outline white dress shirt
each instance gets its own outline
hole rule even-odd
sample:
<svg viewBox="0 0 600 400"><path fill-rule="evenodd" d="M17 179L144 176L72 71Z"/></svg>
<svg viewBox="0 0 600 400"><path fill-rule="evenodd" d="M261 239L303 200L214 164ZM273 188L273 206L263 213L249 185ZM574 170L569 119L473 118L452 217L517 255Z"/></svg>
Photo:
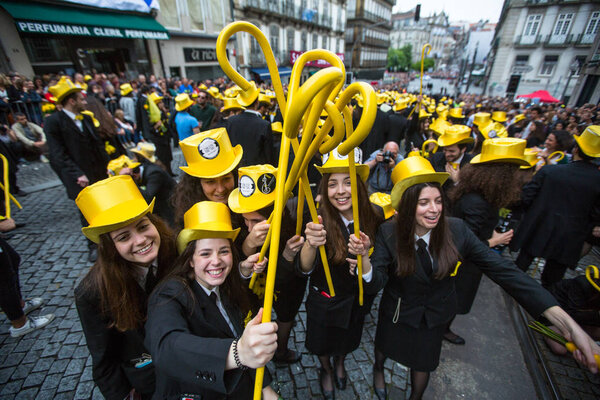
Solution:
<svg viewBox="0 0 600 400"><path fill-rule="evenodd" d="M222 303L220 295L219 286L215 287L211 290L205 288L202 284L198 282L199 285L209 297L213 292L216 294L217 298L216 304L223 317L227 323L230 328L233 335L237 336L238 334L227 313Z"/></svg>
<svg viewBox="0 0 600 400"><path fill-rule="evenodd" d="M79 129L79 130L83 132L83 128L82 121L76 118L76 114L68 110L63 108L63 110L67 116L68 116L72 119L75 124Z"/></svg>

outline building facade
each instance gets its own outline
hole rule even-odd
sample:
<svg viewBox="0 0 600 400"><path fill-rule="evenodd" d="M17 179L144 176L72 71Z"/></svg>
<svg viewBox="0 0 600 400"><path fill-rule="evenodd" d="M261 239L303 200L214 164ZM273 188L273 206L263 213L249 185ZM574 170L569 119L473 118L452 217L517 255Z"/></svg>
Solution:
<svg viewBox="0 0 600 400"><path fill-rule="evenodd" d="M353 72L355 77L361 79L381 79L386 69L388 48L390 47L390 34L392 30L392 9L396 0L347 0L347 15L346 44L345 48L347 69Z"/></svg>
<svg viewBox="0 0 600 400"><path fill-rule="evenodd" d="M568 103L569 106L573 106L580 107L587 103L596 104L600 103L600 35L596 35L594 43L592 47L593 51L589 52L574 89Z"/></svg>
<svg viewBox="0 0 600 400"><path fill-rule="evenodd" d="M486 94L492 95L511 96L530 93L536 90L546 90L558 99L569 98L591 51L600 26L600 2L593 0L582 1L540 0L515 0L505 1L495 34L486 72Z"/></svg>
<svg viewBox="0 0 600 400"><path fill-rule="evenodd" d="M265 35L269 41L279 68L280 75L284 81L289 77L292 65L300 54L311 49L327 49L344 59L344 38L343 33L346 28L346 2L342 0L287 0L279 1L257 0L233 0L234 8L234 19L247 21L257 26ZM240 72L248 79L253 79L258 82L270 80L265 58L257 41L250 35L246 33L237 33L236 38L236 57ZM314 62L305 68L304 77L327 64Z"/></svg>

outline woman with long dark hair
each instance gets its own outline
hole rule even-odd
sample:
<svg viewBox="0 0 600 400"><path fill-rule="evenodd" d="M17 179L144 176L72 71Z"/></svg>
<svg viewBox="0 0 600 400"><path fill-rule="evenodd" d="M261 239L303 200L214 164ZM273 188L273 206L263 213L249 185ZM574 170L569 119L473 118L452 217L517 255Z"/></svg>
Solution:
<svg viewBox="0 0 600 400"><path fill-rule="evenodd" d="M241 145L232 146L225 128L218 128L193 135L181 141L180 144L187 166L181 168L185 173L174 190L172 201L175 211L175 221L177 225L183 226L183 213L196 203L202 201L213 201L227 204L229 195L237 184L237 166L241 159L243 152ZM239 221L234 221L234 226L239 227Z"/></svg>
<svg viewBox="0 0 600 400"><path fill-rule="evenodd" d="M75 290L75 300L88 348L92 357L92 371L95 382L106 399L122 400L128 396L139 396L147 400L153 395L155 384L154 369L144 343L144 323L146 319L147 299L157 281L167 274L176 254L173 234L162 220L152 215L153 201L148 205L130 176L120 175L103 180L83 189L75 201L90 225L82 229L86 237L98 244L98 258L96 262Z"/></svg>
<svg viewBox="0 0 600 400"><path fill-rule="evenodd" d="M275 286L275 297L274 308L277 315L278 332L278 347L274 357L275 363L295 363L301 359L301 353L288 349L288 342L292 327L304 296L307 281L306 277L297 275L294 270L294 261L304 242L303 238L295 234L294 230L296 223L292 218L286 206L283 213L279 253ZM244 256L249 257L260 251L265 241L270 226L268 220L274 209L276 177L277 169L270 165L266 164L239 168L239 188L233 190L229 197L229 206L233 212L242 215L248 233L241 247ZM264 298L265 273L256 279L250 295L257 310ZM242 276L248 280L252 278L251 271L246 272L242 271ZM247 281L244 286L248 287Z"/></svg>
<svg viewBox="0 0 600 400"><path fill-rule="evenodd" d="M335 398L334 383L341 390L345 390L347 377L344 362L346 355L356 349L360 343L365 316L369 311L376 293L371 290L371 268L363 268L363 277L357 277L355 273L356 265L355 255L362 255L364 265L368 265L369 252L374 235L381 219L369 201L364 181L368 178L368 167L362 163L356 166L357 175L358 204L352 204L348 158L341 158L335 149L328 157L322 167L316 167L323 175L319 191L320 195L319 224L309 222L305 229L306 240L298 258L300 273L310 274L309 290L306 305L307 314L306 347L310 352L317 355L321 364L320 377L321 389L326 400ZM335 293L334 298L330 294L318 248L325 244L331 278ZM354 235L353 207L358 207L361 232L360 239ZM359 306L358 279L362 279L364 286L364 305ZM335 371L330 362L333 356Z"/></svg>
<svg viewBox="0 0 600 400"><path fill-rule="evenodd" d="M254 385L255 369L262 367L272 358L277 347L276 322L261 323L263 309L244 327L244 320L249 309L239 273L245 269L263 269L266 260L260 265L246 261L239 263L233 243L240 229L232 229L229 209L222 203L206 201L197 203L185 213L185 226L178 236L177 245L180 256L175 262L171 273L156 289L149 300L146 342L152 354L157 376L157 386L154 399L173 399L190 398L213 399L251 399ZM277 399L277 395L269 385L270 377L267 372L262 393L264 399Z"/></svg>
<svg viewBox="0 0 600 400"><path fill-rule="evenodd" d="M374 253L365 267L373 269L372 285L385 288L381 299L375 343L374 388L378 399L387 397L383 369L385 359L390 358L409 367L412 390L410 399L421 399L429 381L429 374L438 367L442 341L447 324L456 314L457 302L454 277L460 261L476 263L481 269L520 303L534 318L542 315L555 324L563 335L576 343L579 349L574 355L576 360L587 365L594 373L597 369L593 354L600 354L600 349L592 340L557 304L556 300L530 277L518 270L514 264L494 252L477 238L461 219L446 218L446 208L441 186L448 177L447 173L436 172L426 159L417 156L409 157L398 164L391 175L395 184L392 194L392 204L398 212L397 216L382 224L376 236Z"/></svg>
<svg viewBox="0 0 600 400"><path fill-rule="evenodd" d="M519 167L528 165L524 158L525 140L514 138L499 138L484 140L481 154L474 157L467 166L461 170L458 184L451 190L449 195L453 204L452 211L453 216L462 219L475 235L485 244L492 248L509 243L514 233L512 229L502 233L494 231L499 221L499 212L501 208L506 208L519 202L522 187L520 177L521 173ZM474 302L482 276L482 271L474 263L464 262L457 274L456 287L458 303L457 314L468 314ZM465 340L450 330L450 322L443 338L451 343L461 345L465 344Z"/></svg>

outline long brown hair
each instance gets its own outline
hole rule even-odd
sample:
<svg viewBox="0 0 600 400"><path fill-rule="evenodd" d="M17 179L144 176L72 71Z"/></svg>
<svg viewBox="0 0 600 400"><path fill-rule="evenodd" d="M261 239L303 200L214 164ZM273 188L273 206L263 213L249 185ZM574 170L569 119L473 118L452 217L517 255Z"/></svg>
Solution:
<svg viewBox="0 0 600 400"><path fill-rule="evenodd" d="M98 246L98 258L96 262L82 281L83 289L98 293L100 297L101 312L110 319L109 327L113 327L120 331L136 329L142 326L146 318L146 297L139 288L139 284L136 279L137 267L120 256L109 233L101 234ZM176 251L174 234L163 220L151 214L146 214L150 221L156 228L161 240L158 256L157 278L161 279L168 274L173 260L176 256Z"/></svg>
<svg viewBox="0 0 600 400"><path fill-rule="evenodd" d="M470 193L478 193L489 203L497 208L502 208L517 203L520 199L522 186L519 176L519 165L503 162L498 163L476 164L468 164L460 170L459 181L457 185L453 187L449 194L450 198L454 205L463 195Z"/></svg>
<svg viewBox="0 0 600 400"><path fill-rule="evenodd" d="M396 274L401 277L408 276L415 273L415 260L416 256L415 245L416 219L416 211L420 194L425 187L437 188L442 196L442 209L438 224L432 229L429 247L431 255L437 262L438 269L434 275L435 279L443 279L456 264L459 258L458 252L452 240L452 236L445 215L446 203L441 186L437 183L430 182L418 184L408 188L403 194L397 212L396 220L397 230L397 265Z"/></svg>
<svg viewBox="0 0 600 400"><path fill-rule="evenodd" d="M326 248L329 259L335 264L340 264L344 262L348 254L348 247L341 230L342 221L339 212L331 203L328 196L328 182L331 174L324 173L319 188L319 192L321 197L320 204L319 213L322 217L326 232ZM374 245L376 231L382 220L369 200L367 190L362 180L357 173L358 204L359 210L360 228L369 238ZM357 206L353 204L353 207Z"/></svg>
<svg viewBox="0 0 600 400"><path fill-rule="evenodd" d="M231 240L228 240L231 247L233 263L230 272L222 285L219 287L220 295L225 296L235 308L241 311L244 318L250 309L250 302L247 295L247 288L244 288L240 275L237 269L239 258L236 248ZM181 255L176 259L170 272L165 280L173 279L177 280L183 284L190 299L194 298L192 287L196 278L194 270L191 266L191 262L196 248L196 241L190 241L187 245ZM190 304L195 304L192 300Z"/></svg>

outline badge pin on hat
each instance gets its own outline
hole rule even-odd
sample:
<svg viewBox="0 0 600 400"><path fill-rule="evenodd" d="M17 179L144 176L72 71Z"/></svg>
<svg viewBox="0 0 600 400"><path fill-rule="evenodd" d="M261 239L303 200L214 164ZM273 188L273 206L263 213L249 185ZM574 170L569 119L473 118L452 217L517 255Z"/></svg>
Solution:
<svg viewBox="0 0 600 400"><path fill-rule="evenodd" d="M239 177L238 182L238 187L230 193L228 201L229 206L233 212L241 214L257 211L271 205L275 200L276 177L277 169L269 164L258 165L239 168L238 173Z"/></svg>
<svg viewBox="0 0 600 400"><path fill-rule="evenodd" d="M239 163L243 154L243 150L240 144L233 148L225 128L218 128L193 135L179 142L182 152L187 163L187 166L179 167L189 175L200 178L213 178L225 175L233 170Z"/></svg>

